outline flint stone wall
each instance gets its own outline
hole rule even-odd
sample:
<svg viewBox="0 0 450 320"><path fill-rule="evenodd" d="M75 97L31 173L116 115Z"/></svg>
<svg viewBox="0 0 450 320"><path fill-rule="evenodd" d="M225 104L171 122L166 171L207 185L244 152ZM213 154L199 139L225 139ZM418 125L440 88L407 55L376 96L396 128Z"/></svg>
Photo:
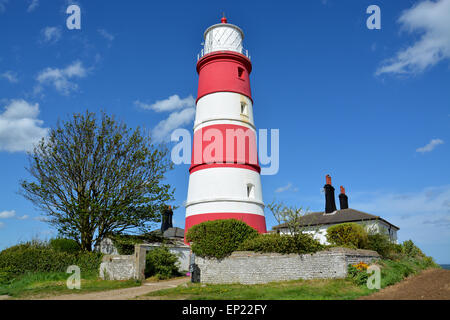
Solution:
<svg viewBox="0 0 450 320"><path fill-rule="evenodd" d="M196 263L199 269L199 276L200 282L205 283L221 284L230 283L254 284L303 279L330 279L345 278L347 274L348 265L357 263L362 261L369 264L380 257L375 251L365 250L353 250L345 248L333 248L312 254L290 254L286 255L274 253L235 252L230 256L221 260L196 257Z"/></svg>
<svg viewBox="0 0 450 320"><path fill-rule="evenodd" d="M102 279L111 280L128 280L130 279L145 280L145 273L146 255L148 251L163 245L158 243L154 243L152 244L136 244L134 254L132 255L105 255L100 266L99 274ZM189 270L189 264L190 248L181 242L175 245L167 245L169 251L177 255L179 264L179 272Z"/></svg>
<svg viewBox="0 0 450 320"><path fill-rule="evenodd" d="M135 255L105 255L102 260L100 267L99 273L101 278L105 280L127 280L136 278L136 262Z"/></svg>

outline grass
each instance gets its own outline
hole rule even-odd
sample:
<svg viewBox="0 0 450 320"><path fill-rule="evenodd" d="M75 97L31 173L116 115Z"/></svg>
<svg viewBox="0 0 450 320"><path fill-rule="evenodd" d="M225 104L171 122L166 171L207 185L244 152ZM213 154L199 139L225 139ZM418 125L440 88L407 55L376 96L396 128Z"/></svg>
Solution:
<svg viewBox="0 0 450 320"><path fill-rule="evenodd" d="M441 268L440 266L429 260L420 258L403 257L403 258L395 260L383 260L378 263L382 267L381 276L381 288L397 283L401 281L408 276L416 274L428 268Z"/></svg>
<svg viewBox="0 0 450 320"><path fill-rule="evenodd" d="M161 290L147 294L146 296L155 297L163 297L167 299L215 300L334 300L338 299L347 300L370 294L372 291L362 286L358 286L348 279L326 279L324 280L300 280L284 282L275 282L266 284L250 285L231 284L223 285L207 285L196 283L190 283L184 286L179 286L176 288Z"/></svg>
<svg viewBox="0 0 450 320"><path fill-rule="evenodd" d="M0 285L0 295L7 295L16 298L41 297L53 295L57 295L79 293L84 293L117 289L132 287L141 285L141 282L133 280L121 281L100 280L96 274L87 274L82 276L80 290L74 290L68 289L66 283L67 279L70 275L66 273L56 272L48 272L46 273L32 273L24 275L15 279L9 285Z"/></svg>
<svg viewBox="0 0 450 320"><path fill-rule="evenodd" d="M376 292L378 290L371 290L367 288L366 284L359 285L355 280L347 279L300 280L284 282L276 282L258 285L224 284L207 285L196 283L191 283L174 288L162 290L150 293L145 296L158 297L166 299L216 300L350 300ZM382 267L381 278L381 288L400 282L408 276L418 273L424 269L438 267L434 263L421 259L404 257L396 260L383 260L376 263Z"/></svg>

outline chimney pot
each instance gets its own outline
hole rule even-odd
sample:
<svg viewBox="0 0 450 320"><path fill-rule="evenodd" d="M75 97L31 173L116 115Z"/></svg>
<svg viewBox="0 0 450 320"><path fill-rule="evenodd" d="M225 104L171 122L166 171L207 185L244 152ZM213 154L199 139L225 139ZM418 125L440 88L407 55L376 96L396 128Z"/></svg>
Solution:
<svg viewBox="0 0 450 320"><path fill-rule="evenodd" d="M331 183L331 177L330 175L326 175L326 185L324 186L325 194L325 213L331 213L335 211L336 211L336 207L335 200L334 192L335 190Z"/></svg>
<svg viewBox="0 0 450 320"><path fill-rule="evenodd" d="M340 187L341 192L339 196L340 208L341 210L350 208L349 207L348 204L348 197L345 193L345 190L343 186Z"/></svg>
<svg viewBox="0 0 450 320"><path fill-rule="evenodd" d="M166 206L162 213L161 230L162 233L168 229L173 227L172 219L173 215L173 211L170 205L168 206Z"/></svg>

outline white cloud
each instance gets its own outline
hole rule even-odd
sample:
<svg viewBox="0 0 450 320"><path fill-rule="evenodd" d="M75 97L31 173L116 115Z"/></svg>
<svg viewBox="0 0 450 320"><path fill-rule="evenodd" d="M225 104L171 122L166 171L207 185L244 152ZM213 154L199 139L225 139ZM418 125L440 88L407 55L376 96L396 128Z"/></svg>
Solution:
<svg viewBox="0 0 450 320"><path fill-rule="evenodd" d="M413 192L387 192L353 193L349 198L349 204L351 208L364 211L373 214L378 215L401 228L399 236L403 239L413 238L423 243L429 243L447 241L450 239L450 226L449 222L450 214L450 184L445 186L429 187Z"/></svg>
<svg viewBox="0 0 450 320"><path fill-rule="evenodd" d="M62 30L61 27L47 27L41 30L41 42L46 43L54 43L58 42L61 38L62 34Z"/></svg>
<svg viewBox="0 0 450 320"><path fill-rule="evenodd" d="M171 112L167 118L159 122L152 131L152 136L156 143L168 141L173 130L186 125L193 121L195 114L195 100L190 94L188 97L181 99L178 95L174 94L166 99L157 101L152 104L143 103L139 101L135 101L135 105L143 109L150 110L160 113L163 112Z"/></svg>
<svg viewBox="0 0 450 320"><path fill-rule="evenodd" d="M155 142L162 142L167 140L174 129L181 127L187 124L191 123L194 118L195 114L195 108L187 108L178 112L171 113L167 119L160 121L152 131L152 136Z"/></svg>
<svg viewBox="0 0 450 320"><path fill-rule="evenodd" d="M182 99L177 95L175 94L164 100L157 101L153 104L146 104L136 100L135 104L141 108L151 110L158 112L165 112L170 111L177 110L189 107L195 107L195 101L191 94L187 98Z"/></svg>
<svg viewBox="0 0 450 320"><path fill-rule="evenodd" d="M295 192L299 191L298 190L298 188L293 188L293 184L289 182L287 185L280 187L275 190L275 193L280 193L285 192L291 190Z"/></svg>
<svg viewBox="0 0 450 320"><path fill-rule="evenodd" d="M27 9L27 12L31 12L35 10L39 5L39 0L31 0L31 1Z"/></svg>
<svg viewBox="0 0 450 320"><path fill-rule="evenodd" d="M16 214L17 213L13 210L9 211L4 211L0 212L0 219L5 219L14 217Z"/></svg>
<svg viewBox="0 0 450 320"><path fill-rule="evenodd" d="M35 143L47 135L49 128L42 128L43 121L37 118L39 114L39 104L31 104L24 100L12 100L9 105L6 106L4 112L0 114L0 151L4 150L11 152L30 151Z"/></svg>
<svg viewBox="0 0 450 320"><path fill-rule="evenodd" d="M115 36L111 34L104 29L99 29L97 30L100 35L110 42L112 42L115 38Z"/></svg>
<svg viewBox="0 0 450 320"><path fill-rule="evenodd" d="M450 58L450 0L446 0L430 1L426 0L421 2L409 9L404 11L398 20L401 25L402 30L412 33L416 32L421 34L421 38L412 45L404 49L397 52L396 56L385 61L376 71L376 76L384 73L403 74L418 74L435 65L441 61Z"/></svg>
<svg viewBox="0 0 450 320"><path fill-rule="evenodd" d="M53 68L47 68L39 73L37 77L39 84L35 89L35 92L40 92L42 89L42 85L48 84L53 86L57 91L64 95L69 95L72 91L76 91L78 88L77 84L70 81L68 79L77 78L83 78L87 75L88 71L87 70L80 61L75 61L70 65L63 69Z"/></svg>
<svg viewBox="0 0 450 320"><path fill-rule="evenodd" d="M29 218L29 216L28 215L24 215L16 218L19 220L25 220Z"/></svg>
<svg viewBox="0 0 450 320"><path fill-rule="evenodd" d="M5 79L9 81L11 83L17 83L19 81L18 78L17 74L11 71L7 71L1 74L0 73L0 77Z"/></svg>
<svg viewBox="0 0 450 320"><path fill-rule="evenodd" d="M422 153L430 152L436 148L436 146L441 145L439 144L444 144L444 141L440 139L432 139L428 144L422 147L416 149L416 153L417 152L424 154Z"/></svg>

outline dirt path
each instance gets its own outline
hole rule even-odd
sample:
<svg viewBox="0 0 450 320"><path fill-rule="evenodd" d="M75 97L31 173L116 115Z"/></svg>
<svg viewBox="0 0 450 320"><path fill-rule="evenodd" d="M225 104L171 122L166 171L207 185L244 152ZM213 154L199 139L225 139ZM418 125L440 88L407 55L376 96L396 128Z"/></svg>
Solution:
<svg viewBox="0 0 450 320"><path fill-rule="evenodd" d="M434 269L428 269L417 275L408 278L401 282L381 290L369 296L361 297L360 300L450 300L450 270Z"/></svg>
<svg viewBox="0 0 450 320"><path fill-rule="evenodd" d="M135 287L122 289L113 290L96 292L80 294L69 294L57 296L54 296L36 299L37 300L124 300L133 299L141 295L143 295L153 291L164 289L177 287L179 285L189 282L190 278L186 277L172 280L156 282L148 282L139 287Z"/></svg>

